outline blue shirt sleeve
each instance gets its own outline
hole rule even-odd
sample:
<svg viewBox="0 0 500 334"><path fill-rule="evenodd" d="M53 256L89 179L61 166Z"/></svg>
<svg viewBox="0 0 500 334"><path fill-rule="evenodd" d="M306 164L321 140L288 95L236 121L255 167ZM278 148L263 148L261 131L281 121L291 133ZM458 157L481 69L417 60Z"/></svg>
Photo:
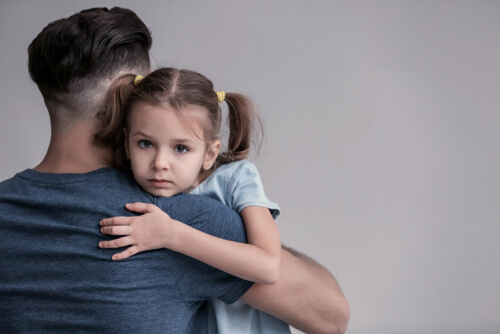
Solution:
<svg viewBox="0 0 500 334"><path fill-rule="evenodd" d="M274 219L276 219L280 213L280 209L278 205L267 198L265 194L264 189L258 170L254 164L246 160L240 162L231 179L229 182L228 189L229 194L228 199L232 208L239 213L245 208L249 206L253 206L268 207Z"/></svg>

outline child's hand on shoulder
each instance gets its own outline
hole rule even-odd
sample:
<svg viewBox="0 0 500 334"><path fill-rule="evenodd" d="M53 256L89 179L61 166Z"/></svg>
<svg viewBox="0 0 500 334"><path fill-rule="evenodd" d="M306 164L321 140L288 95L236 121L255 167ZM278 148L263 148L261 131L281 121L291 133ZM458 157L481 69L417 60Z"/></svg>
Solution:
<svg viewBox="0 0 500 334"><path fill-rule="evenodd" d="M112 256L112 260L122 260L144 251L162 248L171 248L175 233L175 228L180 222L173 220L163 211L153 204L139 203L126 204L127 210L143 214L139 216L123 217L115 217L101 220L100 224L101 228L101 233L111 235L123 236L113 240L99 242L99 248L116 248L130 246L125 250Z"/></svg>

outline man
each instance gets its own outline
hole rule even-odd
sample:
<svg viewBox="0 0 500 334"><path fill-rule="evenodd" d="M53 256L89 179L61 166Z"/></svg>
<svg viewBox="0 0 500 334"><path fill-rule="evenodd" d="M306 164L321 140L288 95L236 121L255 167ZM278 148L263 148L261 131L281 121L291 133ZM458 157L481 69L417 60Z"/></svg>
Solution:
<svg viewBox="0 0 500 334"><path fill-rule="evenodd" d="M173 218L216 236L241 242L245 241L244 230L238 215L220 203L199 196L183 195L166 198L152 197L140 189L132 178L113 168L114 152L94 140L98 111L104 106L106 93L112 81L123 73L147 74L150 70L149 55L151 36L143 22L130 10L118 8L109 10L96 8L83 11L68 18L50 23L29 46L29 69L43 96L51 121L51 140L45 157L38 166L20 173L0 185L0 332L33 333L53 332L148 333L207 333L207 299L217 297L228 303L240 300L275 316L308 333L335 333L345 331L349 316L349 307L334 278L323 268L311 260L291 250L283 250L280 280L274 285L254 284L231 276L190 258L168 250L160 250L142 253L127 261L115 262L109 261L113 250L102 250L96 246L104 237L99 232L98 222L104 218L131 214L124 209L124 203L147 202L157 205Z"/></svg>

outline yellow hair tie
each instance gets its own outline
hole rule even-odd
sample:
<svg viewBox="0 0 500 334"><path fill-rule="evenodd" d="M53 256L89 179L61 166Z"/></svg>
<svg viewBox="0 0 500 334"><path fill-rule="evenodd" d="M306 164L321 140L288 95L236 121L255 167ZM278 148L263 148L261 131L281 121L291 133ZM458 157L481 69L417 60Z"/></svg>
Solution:
<svg viewBox="0 0 500 334"><path fill-rule="evenodd" d="M137 75L134 80L134 85L137 85L142 81L143 77L142 75Z"/></svg>
<svg viewBox="0 0 500 334"><path fill-rule="evenodd" d="M225 92L223 91L217 91L216 93L218 101L219 102L223 102L225 99Z"/></svg>

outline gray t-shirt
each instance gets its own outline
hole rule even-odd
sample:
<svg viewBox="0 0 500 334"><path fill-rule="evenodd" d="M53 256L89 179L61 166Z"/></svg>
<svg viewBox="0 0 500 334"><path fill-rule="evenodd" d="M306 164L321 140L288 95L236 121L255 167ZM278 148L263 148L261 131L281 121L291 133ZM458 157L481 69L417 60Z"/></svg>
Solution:
<svg viewBox="0 0 500 334"><path fill-rule="evenodd" d="M245 243L244 228L238 215L222 204L202 196L180 194L170 198L155 198L140 189L133 179L120 171L110 168L105 168L84 174L50 174L27 170L0 184L0 333L203 333L207 331L207 299L217 297L228 303L236 301L249 289L252 283L234 277L186 256L166 249L144 252L123 261L110 261L111 257L118 249L100 249L97 242L112 238L99 233L99 221L104 218L135 215L124 208L125 203L143 202L156 204L173 218L212 235Z"/></svg>

